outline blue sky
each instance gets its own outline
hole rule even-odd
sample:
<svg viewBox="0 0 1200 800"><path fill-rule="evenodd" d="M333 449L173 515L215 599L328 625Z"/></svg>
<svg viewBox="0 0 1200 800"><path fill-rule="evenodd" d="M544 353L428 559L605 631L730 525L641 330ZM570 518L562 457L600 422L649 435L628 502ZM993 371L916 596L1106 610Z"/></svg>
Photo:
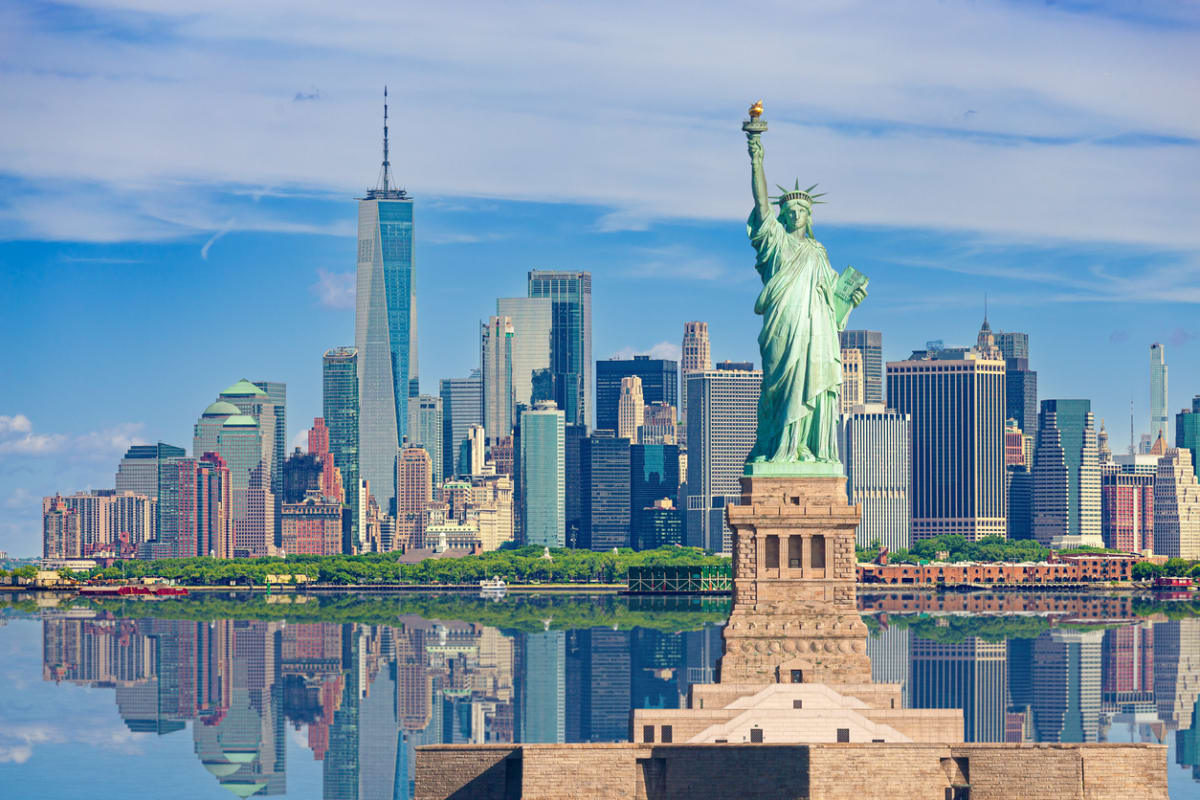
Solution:
<svg viewBox="0 0 1200 800"><path fill-rule="evenodd" d="M424 4L356 3L332 15L325 3L98 1L58 4L15 2L0 7L0 333L8 344L0 387L0 549L27 555L39 550L40 498L45 493L110 486L117 459L131 441L190 442L191 424L216 393L242 376L287 381L292 438L320 412L320 353L353 340L354 199L378 179L381 87L391 87L393 172L416 198L421 387L435 394L438 378L465 374L477 358L477 320L492 311L496 296L521 295L528 268L590 269L594 275L594 353L676 351L685 319L709 320L715 359L756 359L755 277L742 223L749 207L748 162L739 123L750 100L764 99L769 180L817 182L830 193L816 215L816 231L838 269L849 263L871 276L870 296L851 324L883 330L887 358L900 358L929 339L973 341L988 292L993 328L1029 331L1042 397L1087 397L1124 447L1132 398L1139 432L1148 427L1148 346L1167 343L1172 414L1200 391L1195 310L1200 299L1199 12L1197 3L869 2L760 3L751 17L720 4Z"/></svg>

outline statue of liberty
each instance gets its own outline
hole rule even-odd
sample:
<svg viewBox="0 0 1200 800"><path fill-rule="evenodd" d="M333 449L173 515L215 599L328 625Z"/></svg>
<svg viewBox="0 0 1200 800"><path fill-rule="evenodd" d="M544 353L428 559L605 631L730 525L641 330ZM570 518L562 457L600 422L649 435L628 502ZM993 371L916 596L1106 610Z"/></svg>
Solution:
<svg viewBox="0 0 1200 800"><path fill-rule="evenodd" d="M812 235L811 214L818 195L809 194L816 187L784 189L778 198L769 198L763 166L761 135L766 129L760 101L750 109L750 121L744 123L751 160L754 206L746 227L757 256L756 268L764 284L754 310L764 318L759 343L763 373L756 442L748 458L745 474L759 476L782 475L834 476L843 474L837 451L838 391L842 380L839 335L845 327L850 311L865 299L867 278L850 266L840 275L831 267L824 247Z"/></svg>

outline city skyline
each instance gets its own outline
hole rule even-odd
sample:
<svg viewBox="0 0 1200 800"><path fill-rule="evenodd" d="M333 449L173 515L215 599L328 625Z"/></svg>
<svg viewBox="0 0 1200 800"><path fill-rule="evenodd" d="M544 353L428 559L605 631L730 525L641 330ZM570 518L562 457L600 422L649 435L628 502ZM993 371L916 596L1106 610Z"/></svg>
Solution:
<svg viewBox="0 0 1200 800"><path fill-rule="evenodd" d="M1151 81L1164 91L1130 110L1111 105L1113 86L1063 84L1054 62L1043 63L1036 82L1022 69L1000 79L969 78L927 108L894 101L873 81L847 105L845 59L821 41L806 58L823 85L808 97L773 76L719 81L702 100L675 75L642 64L659 82L652 97L612 76L576 92L586 101L620 96L620 111L589 110L586 123L612 139L584 149L568 114L484 102L461 81L471 65L447 63L446 112L461 135L422 136L433 98L413 87L392 90L393 176L420 198L415 240L421 313L425 391L476 366L475 321L491 314L496 298L524 296L529 270L590 271L595 285L593 361L642 353L679 360L679 328L689 319L709 322L713 360L755 360L754 277L741 238L742 180L730 170L747 85L766 96L773 126L772 164L810 172L834 191L814 222L839 269L852 262L872 275L871 298L853 325L885 334L883 361L901 360L930 338L966 345L977 325L985 290L996 327L1029 332L1041 397L1087 397L1120 451L1131 398L1140 435L1150 414L1146 349L1160 340L1173 367L1167 417L1188 406L1200 383L1200 367L1192 366L1195 234L1187 218L1194 182L1183 179L1197 142L1193 124L1174 110L1188 85L1156 47L1163 37L1196 37L1193 12L1158 5L1131 17L1102 4L1089 9L989 6L967 21L957 9L941 11L968 26L964 41L986 34L1013 42L1060 41L1067 26L1083 42L1142 56L1118 81L1125 92ZM1 164L12 201L0 214L0 287L10 299L0 330L23 345L10 354L12 376L0 406L0 471L12 478L0 498L0 550L35 553L41 495L108 486L113 465L133 442L186 444L195 415L218 390L241 377L269 376L289 387L288 452L321 412L320 352L353 342L354 200L379 163L379 89L400 65L382 60L318 86L312 69L297 69L240 92L225 69L205 79L156 62L154 34L130 38L139 74L173 77L222 113L206 139L239 142L241 150L199 145L174 127L165 95L130 77L148 93L140 110L83 83L106 69L103 47L136 27L140 12L93 11L112 28L85 30L73 8L41 18L23 6L12 10L13 29L27 33L10 57L26 67L57 51L69 52L78 77L19 77L11 112L28 119ZM1116 227L1098 222L1091 201L1117 185L1130 210ZM473 147L469 121L491 117L505 138L493 148ZM609 30L593 55L638 59L629 36ZM1061 97L1013 107L1005 92L1039 92L1048 74ZM862 31L869 42L890 43L908 26L888 13L883 28ZM917 179L884 163L927 163L934 152L947 163ZM266 57L293 63L291 27L266 33L280 48ZM159 21L202 52L202 36L178 16ZM36 135L71 113L87 136ZM1052 157L1072 179L1045 186L1039 169ZM899 79L910 88L930 79L929 65L907 65ZM814 31L837 35L841 22L820 10L809 19ZM47 192L65 167L75 182L71 200ZM282 140L261 114L269 106L291 129ZM561 108L566 96L551 86L546 108ZM48 383L65 363L73 367L69 382ZM674 91L666 117L658 107L664 87ZM617 153L633 154L630 167L610 162ZM685 168L699 158L715 167L704 172ZM701 41L704 31L690 28L681 41ZM79 359L84 348L107 357ZM731 26L730 43L747 34Z"/></svg>

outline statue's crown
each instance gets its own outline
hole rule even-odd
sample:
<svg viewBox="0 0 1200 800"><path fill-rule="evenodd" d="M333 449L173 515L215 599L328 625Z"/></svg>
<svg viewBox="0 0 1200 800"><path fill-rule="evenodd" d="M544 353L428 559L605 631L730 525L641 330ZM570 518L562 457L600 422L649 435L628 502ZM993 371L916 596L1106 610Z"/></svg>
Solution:
<svg viewBox="0 0 1200 800"><path fill-rule="evenodd" d="M809 205L820 204L824 202L816 199L825 195L826 193L811 194L811 191L819 184L814 184L804 190L799 190L798 178L795 183L794 189L789 190L782 186L777 185L782 194L774 198L777 204L782 205L792 200L801 200Z"/></svg>

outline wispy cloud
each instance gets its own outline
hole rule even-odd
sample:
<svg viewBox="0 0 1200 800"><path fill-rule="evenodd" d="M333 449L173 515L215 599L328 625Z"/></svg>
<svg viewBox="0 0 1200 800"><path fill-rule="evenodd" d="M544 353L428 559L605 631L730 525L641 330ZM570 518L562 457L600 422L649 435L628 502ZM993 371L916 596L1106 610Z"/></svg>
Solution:
<svg viewBox="0 0 1200 800"><path fill-rule="evenodd" d="M409 79L394 88L392 168L408 187L424 194L590 203L612 209L599 223L602 230L637 230L663 219L735 219L745 215L747 172L739 123L750 85L767 100L768 177L821 182L834 192L820 219L841 223L982 231L1020 239L1040 236L1196 248L1200 242L1192 211L1200 202L1200 122L1191 109L1200 81L1175 55L1200 49L1196 6L1140 3L1136 13L1082 12L1071 4L915 1L882 6L865 0L828 0L805 5L805 48L796 52L791 27L758 22L796 18L791 5L769 1L752 20L734 6L701 3L702 12L683 15L673 5L618 3L621 12L601 17L586 7L562 6L549 13L539 4L410 7L367 0L332 19L321 4L260 5L97 0L83 13L106 24L73 25L71 5L55 16L11 4L0 19L11 36L6 106L23 124L5 132L0 171L32 185L74 185L70 201L10 202L0 209L0 235L141 238L194 235L198 230L144 202L90 203L87 195L151 198L213 186L346 193L358 190L378 157L378 88L362 86L362 69L403 70ZM88 119L88 137L78 137L60 122L69 115ZM1097 199L1114 197L1119 196L1121 219L1097 212ZM220 110L196 124L195 108Z"/></svg>
<svg viewBox="0 0 1200 800"><path fill-rule="evenodd" d="M140 423L122 423L110 428L75 435L36 432L30 419L24 413L0 417L0 456L51 456L64 455L74 458L108 458L123 452L131 445L142 441L138 435L144 426Z"/></svg>
<svg viewBox="0 0 1200 800"><path fill-rule="evenodd" d="M323 269L318 269L318 280L310 287L322 306L337 309L351 309L355 307L356 289L356 274L352 272L333 272Z"/></svg>
<svg viewBox="0 0 1200 800"><path fill-rule="evenodd" d="M232 230L235 223L235 219L231 218L211 237L207 240L200 250L200 255L203 260L207 260L209 252L214 243Z"/></svg>
<svg viewBox="0 0 1200 800"><path fill-rule="evenodd" d="M0 763L24 763L31 758L36 747L40 745L53 744L76 743L107 751L130 755L142 753L139 742L150 734L132 732L122 727L100 724L69 727L54 724L16 723L0 720Z"/></svg>

